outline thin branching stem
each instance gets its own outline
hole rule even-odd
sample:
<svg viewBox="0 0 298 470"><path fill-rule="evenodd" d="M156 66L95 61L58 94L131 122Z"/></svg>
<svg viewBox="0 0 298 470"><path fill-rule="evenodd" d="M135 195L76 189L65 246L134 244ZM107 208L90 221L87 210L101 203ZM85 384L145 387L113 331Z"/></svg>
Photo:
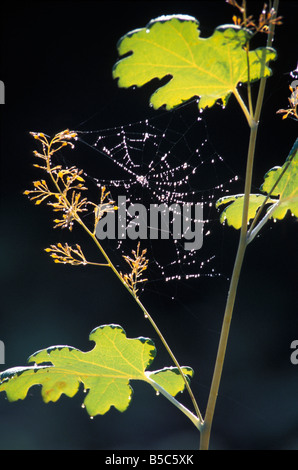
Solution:
<svg viewBox="0 0 298 470"><path fill-rule="evenodd" d="M247 120L249 126L251 127L253 124L253 120L252 116L249 111L247 107L237 89L236 87L233 91L234 95L236 98Z"/></svg>
<svg viewBox="0 0 298 470"><path fill-rule="evenodd" d="M129 288L129 286L124 282L122 277L120 273L113 264L105 251L94 234L90 231L86 225L80 220L79 223L91 237L105 258L110 267L114 273L125 287L143 312L145 318L149 320L171 358L178 370L184 381L185 385L190 397L192 402L198 418L201 422L203 421L202 416L197 403L194 396L189 383L178 362L174 354L169 346L160 330L157 326L152 317L139 298L135 292Z"/></svg>
<svg viewBox="0 0 298 470"><path fill-rule="evenodd" d="M213 419L224 363L231 322L241 270L247 245L247 230L249 199L250 195L256 142L258 127L264 96L266 81L266 77L263 77L260 82L255 113L253 118L247 119L250 124L250 134L246 170L242 223L239 242L228 294L220 338L212 381L206 411L204 422L201 433L200 446L200 450L208 450ZM267 47L271 46L274 34L274 23L271 22L267 42ZM275 0L273 8L276 16L279 1ZM262 66L265 67L266 57L266 50L265 52ZM244 112L246 119L247 114L240 101L241 108Z"/></svg>
<svg viewBox="0 0 298 470"><path fill-rule="evenodd" d="M107 262L103 265L110 267L114 273L118 278L134 299L143 312L144 313L144 317L148 319L153 327L178 370L185 383L186 390L187 390L192 402L199 422L203 422L202 416L189 383L185 375L182 370L180 365L171 349L165 339L163 335L157 326L152 317L142 303L134 290L130 288L110 259L108 255L96 237L94 231L92 233L77 213L73 214L75 219L92 239ZM51 144L55 143L54 138L47 150L47 170L57 190L69 209L71 206L66 195L61 189L53 175L50 162L51 148Z"/></svg>
<svg viewBox="0 0 298 470"><path fill-rule="evenodd" d="M266 196L255 217L248 231L247 236L247 242L250 243L261 229L270 217L273 211L273 206L275 210L279 202L278 200L269 210L266 214L261 220L257 225L257 223L263 210L265 206L268 202L275 188L276 188L284 174L285 174L297 153L297 149L287 161L279 175L271 189Z"/></svg>
<svg viewBox="0 0 298 470"><path fill-rule="evenodd" d="M149 383L160 393L163 395L175 406L190 419L199 431L201 430L202 424L202 420L198 417L192 413L182 404L171 395L162 387L160 385L150 378L150 373L146 372L145 373L148 383Z"/></svg>
<svg viewBox="0 0 298 470"><path fill-rule="evenodd" d="M247 67L248 78L247 85L248 106L250 116L253 116L253 109L252 98L251 87L250 70L249 49L249 39L246 44L246 46L245 51L246 49ZM246 24L247 20L247 15L246 0L243 0L242 6L243 10L243 16L244 24Z"/></svg>

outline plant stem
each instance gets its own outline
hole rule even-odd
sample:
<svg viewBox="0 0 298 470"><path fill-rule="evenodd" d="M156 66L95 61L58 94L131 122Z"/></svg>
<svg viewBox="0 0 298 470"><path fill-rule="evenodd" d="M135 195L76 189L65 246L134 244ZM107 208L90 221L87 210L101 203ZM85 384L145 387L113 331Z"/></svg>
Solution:
<svg viewBox="0 0 298 470"><path fill-rule="evenodd" d="M144 317L148 319L162 342L164 346L178 370L185 383L185 388L187 389L197 415L197 419L202 423L203 421L202 416L188 381L181 368L176 358L161 332L151 316L138 297L136 292L127 285L123 279L120 273L114 265L93 232L88 228L77 213L74 216L75 219L92 239L102 254L106 261L106 265L101 263L102 266L110 267L114 273L118 278L134 299L143 312L144 313ZM51 147L55 140L54 138L51 143L47 146L46 163L46 170L50 176L52 181L61 197L64 201L66 206L70 209L70 204L66 194L61 189L58 183L54 177L51 168L50 158L51 156ZM98 264L96 263L88 263L91 264Z"/></svg>
<svg viewBox="0 0 298 470"><path fill-rule="evenodd" d="M264 96L266 81L266 77L262 77L258 93L255 115L249 119L247 115L247 108L243 106L236 95L239 103L250 125L250 134L246 170L242 223L239 242L231 280L226 305L219 343L216 360L210 391L204 422L201 433L200 446L200 450L208 450L213 419L223 367L234 306L240 274L247 245L248 245L247 236L247 230L249 199L250 195L256 142L258 127ZM274 33L274 24L271 22L267 42L267 47L271 47ZM276 15L278 8L278 0L275 0L273 7ZM262 62L262 68L265 68L266 56L266 50Z"/></svg>
<svg viewBox="0 0 298 470"><path fill-rule="evenodd" d="M150 377L150 372L145 372L145 374L147 378L148 383L161 393L163 395L173 404L189 418L200 432L202 425L202 420L196 416L192 413L183 405L171 395L161 386L153 380Z"/></svg>
<svg viewBox="0 0 298 470"><path fill-rule="evenodd" d="M236 98L247 120L249 126L251 127L253 122L252 116L248 110L237 89L236 87L233 91L234 95Z"/></svg>
<svg viewBox="0 0 298 470"><path fill-rule="evenodd" d="M249 50L249 40L248 40L245 47L247 60L247 67L248 77L247 86L248 106L249 112L252 117L253 115L253 108L252 99L251 86L250 71ZM244 24L248 23L247 22L247 11L246 0L243 0L242 4L243 18Z"/></svg>
<svg viewBox="0 0 298 470"><path fill-rule="evenodd" d="M249 198L251 183L254 155L258 124L255 123L251 128L250 138L247 162L243 211L242 225L241 230L239 243L231 280L224 316L214 371L203 427L201 434L200 446L200 450L208 450L209 444L211 429L215 408L223 367L231 322L238 285L241 270L247 243L246 236L248 213Z"/></svg>
<svg viewBox="0 0 298 470"><path fill-rule="evenodd" d="M262 204L259 209L248 231L247 235L249 244L254 238L270 217L273 211L273 207L276 208L280 200L277 200L275 204L269 210L260 222L256 225L259 218L266 204L269 202L272 202L272 200L270 201L270 198L275 188L276 188L284 174L285 174L296 155L297 150L292 153L291 157L288 157L287 162L284 167L271 189L268 193Z"/></svg>
<svg viewBox="0 0 298 470"><path fill-rule="evenodd" d="M86 231L91 237L105 258L112 270L128 291L132 296L138 305L144 313L144 317L148 319L162 342L164 346L178 370L184 381L187 390L191 399L198 418L200 422L203 422L202 416L192 391L188 381L183 372L176 358L164 337L151 316L136 294L124 283L122 278L120 274L111 261L103 248L95 236L80 219L80 223Z"/></svg>
<svg viewBox="0 0 298 470"><path fill-rule="evenodd" d="M247 244L251 243L256 236L262 228L267 222L272 215L272 214L278 206L279 205L279 201L276 202L276 203L272 205L268 211L267 210L266 214L261 220L255 228L251 231L247 233Z"/></svg>

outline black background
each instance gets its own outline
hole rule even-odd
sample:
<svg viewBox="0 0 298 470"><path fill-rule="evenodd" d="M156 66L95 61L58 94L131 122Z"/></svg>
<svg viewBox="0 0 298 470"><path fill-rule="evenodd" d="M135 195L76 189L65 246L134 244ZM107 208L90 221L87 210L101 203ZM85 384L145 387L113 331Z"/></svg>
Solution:
<svg viewBox="0 0 298 470"><path fill-rule="evenodd" d="M149 336L155 341L159 353L154 366L158 368L171 364L155 333L125 290L111 273L99 269L54 265L43 249L63 238L84 245L84 236L76 229L71 235L52 230L52 215L46 207L35 207L22 194L38 176L32 165L35 142L29 135L30 130L52 134L67 128L78 129L86 119L98 129L136 121L154 115L148 104L150 85L136 90L120 90L110 74L117 57L116 44L119 38L130 30L145 26L149 20L162 14L185 13L200 19L202 37L208 37L219 24L230 23L235 10L223 1L190 1L26 2L9 4L1 15L1 57L0 78L6 85L6 104L1 106L1 318L0 337L6 347L5 368L23 364L31 353L53 344L69 344L84 350L90 349L89 332L99 324L118 323L125 329L128 337ZM240 284L214 423L211 449L298 449L298 368L290 362L290 343L298 338L297 295L297 224L292 218L269 226L247 251ZM81 392L73 399L62 397L57 403L43 404L38 388L31 389L26 400L8 404L4 393L0 397L0 449L197 449L200 436L192 424L162 397L156 397L149 386L134 382L134 396L130 408L123 414L113 410L92 420L80 406L83 396ZM228 286L223 278L206 279L189 284L182 282L178 285L176 301L171 301L168 290L161 285L159 296L144 292L143 300L167 338L180 362L194 368L193 390L202 409L206 406ZM274 75L268 81L257 146L254 185L258 188L265 172L273 166L283 163L296 137L298 124L292 120L282 121L276 110L287 106L288 86L292 80L288 72L296 68L296 34L297 2L281 0L279 13L284 16L284 24L278 28L274 45L278 53L278 60L272 64ZM247 124L233 98L225 111L216 106L205 113L212 142L235 172L243 176L248 138ZM220 243L214 243L220 269L230 274L239 235L231 229L225 228ZM249 11L258 15L263 3L250 1ZM192 406L185 395L185 404Z"/></svg>

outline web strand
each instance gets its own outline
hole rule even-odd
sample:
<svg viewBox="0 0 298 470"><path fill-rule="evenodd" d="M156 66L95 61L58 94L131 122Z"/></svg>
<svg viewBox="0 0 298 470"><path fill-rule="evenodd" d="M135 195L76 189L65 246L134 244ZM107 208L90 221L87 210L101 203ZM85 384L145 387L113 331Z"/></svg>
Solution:
<svg viewBox="0 0 298 470"><path fill-rule="evenodd" d="M167 219L160 213L164 223L157 240L149 238L140 241L142 246L148 250L149 265L148 282L159 280L163 282L193 279L203 276L214 277L220 275L212 265L216 257L216 250L205 246L212 237L213 226L218 223L218 214L214 207L214 202L229 191L232 183L238 178L228 171L223 159L213 148L208 135L206 121L200 116L191 116L181 110L162 114L155 118L101 130L74 131L78 134L78 142L76 146L84 156L89 147L93 169L86 170L85 176L100 188L106 186L109 190L113 199L117 202L117 197L125 195L127 206L139 203L149 208L153 205L194 205L199 203L203 205L203 220L197 220L191 211L191 223L203 222L203 249L186 251L183 238L179 239L173 237L173 227L175 218L179 215L174 209L171 213L172 221L165 226ZM122 254L126 255L137 245L137 240L131 240L127 238L115 240L113 249L121 266ZM126 207L127 226L133 226L135 220ZM162 231L168 231L166 241L164 237ZM86 168L83 160L80 167ZM151 225L147 220L148 232Z"/></svg>

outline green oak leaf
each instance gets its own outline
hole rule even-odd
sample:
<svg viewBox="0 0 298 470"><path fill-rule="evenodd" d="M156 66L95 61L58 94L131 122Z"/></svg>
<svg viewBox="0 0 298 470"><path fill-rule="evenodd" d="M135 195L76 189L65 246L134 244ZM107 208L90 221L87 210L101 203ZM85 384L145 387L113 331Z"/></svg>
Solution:
<svg viewBox="0 0 298 470"><path fill-rule="evenodd" d="M133 391L130 385L130 380L142 380L154 386L154 382L159 383L172 397L184 390L185 383L176 368L167 368L157 371L144 371L152 362L156 354L155 346L150 339L141 337L133 339L127 338L124 330L118 325L102 325L91 332L89 339L95 342L95 347L86 353L69 346L54 346L37 352L29 357L28 363L34 362L34 366L18 367L6 370L0 374L0 392L5 391L10 402L26 398L29 389L35 385L42 385L41 394L44 402L56 402L62 394L72 397L78 392L81 382L87 393L83 405L90 416L106 413L113 406L123 413L129 406ZM191 377L193 373L192 368L184 367L183 372L187 377Z"/></svg>
<svg viewBox="0 0 298 470"><path fill-rule="evenodd" d="M219 199L216 203L217 209L220 205L229 204L222 212L220 216L220 222L223 223L226 221L228 225L232 226L237 229L240 229L242 224L242 218L244 194L237 194L239 195L226 196ZM259 208L263 203L267 196L260 194L251 194L250 198L248 214L248 222L255 217L256 213ZM274 200L270 200L267 202L277 202Z"/></svg>
<svg viewBox="0 0 298 470"><path fill-rule="evenodd" d="M169 110L194 97L200 97L199 108L212 107L217 100L221 99L224 105L239 83L248 81L247 54L243 48L249 36L249 32L237 26L231 25L219 26L209 38L200 38L199 20L187 15L170 15L159 17L153 20L144 28L134 30L122 37L118 43L118 50L120 57L126 55L115 64L113 70L113 77L118 79L119 87L141 86L155 78L161 79L167 76L171 76L170 81L159 88L150 98L151 103L155 109L159 108L164 105ZM250 80L254 81L271 74L270 67L262 65L264 58L266 64L277 57L273 48L259 48L249 52Z"/></svg>
<svg viewBox="0 0 298 470"><path fill-rule="evenodd" d="M264 182L260 189L265 194L250 194L248 220L253 219L265 200L268 207L267 212L270 210L269 218L282 220L290 210L292 215L298 218L298 140L297 138L283 166L277 166L268 171L264 178ZM216 203L217 208L222 205L229 204L223 211L220 216L220 223L227 221L228 225L232 226L237 229L240 229L242 224L242 217L244 194L228 196L219 199ZM266 200L268 193L271 196Z"/></svg>
<svg viewBox="0 0 298 470"><path fill-rule="evenodd" d="M170 395L175 396L179 391L177 388L178 382L180 385L181 391L183 391L183 387L182 378L177 367L169 367L162 369L147 373L151 379L164 388ZM183 367L183 372L186 377L192 377L193 373L192 369L188 367Z"/></svg>
<svg viewBox="0 0 298 470"><path fill-rule="evenodd" d="M269 193L274 186L275 186L271 196L279 198L277 205L271 216L272 218L281 220L285 217L288 211L290 211L292 215L298 218L298 138L297 138L294 145L291 150L290 153L282 167L277 166L273 168L265 175L264 182L260 189L265 193Z"/></svg>

